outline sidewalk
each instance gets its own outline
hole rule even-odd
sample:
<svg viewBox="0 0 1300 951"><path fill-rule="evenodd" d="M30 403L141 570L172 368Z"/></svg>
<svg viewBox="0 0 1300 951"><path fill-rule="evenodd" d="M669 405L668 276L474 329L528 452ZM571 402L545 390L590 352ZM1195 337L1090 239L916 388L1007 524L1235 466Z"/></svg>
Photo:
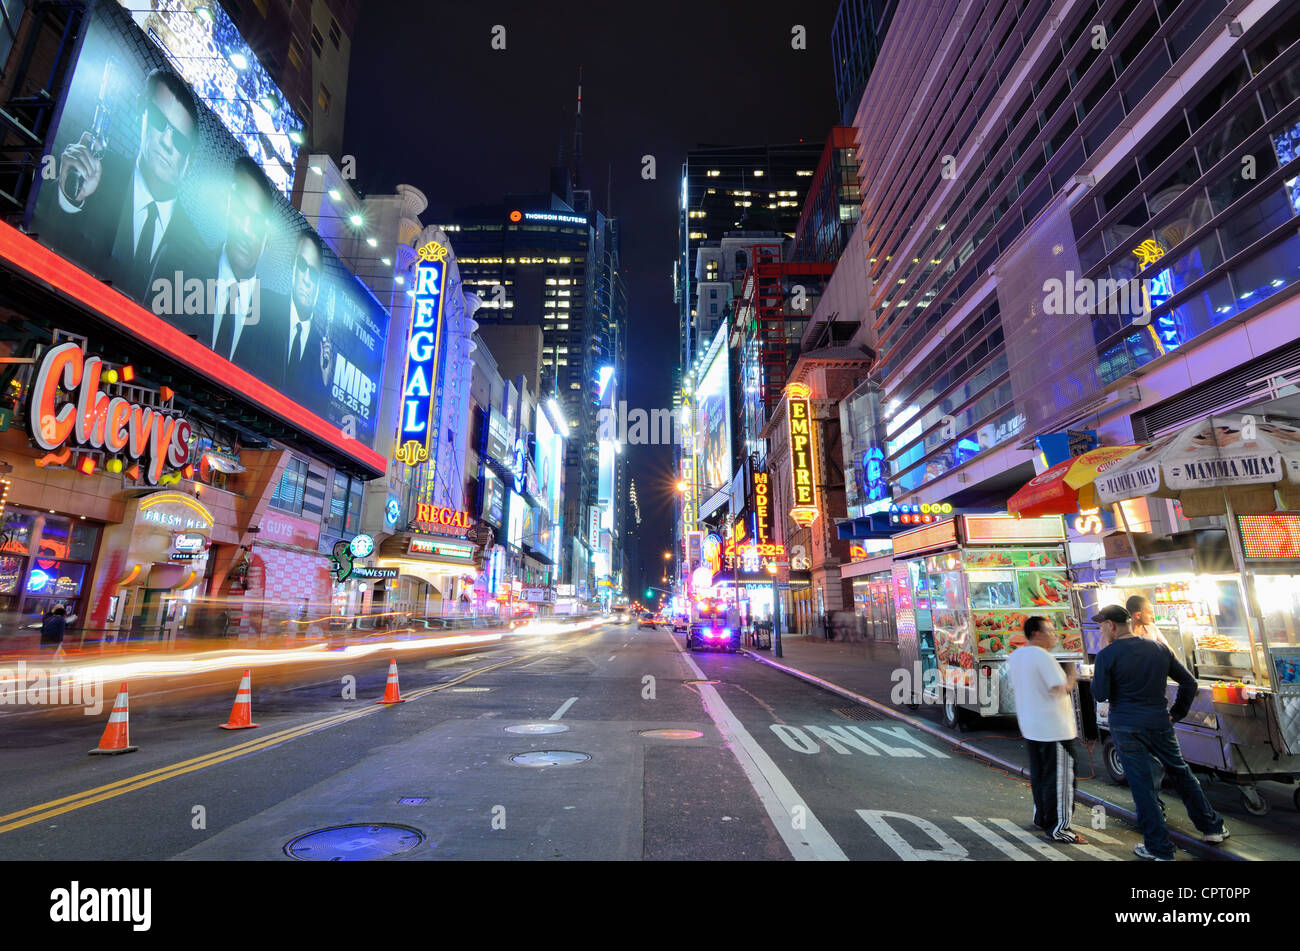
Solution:
<svg viewBox="0 0 1300 951"><path fill-rule="evenodd" d="M943 725L939 706L924 704L914 711L890 701L893 671L902 667L896 642L828 642L820 636L782 636L783 657L776 658L771 650L745 650L749 657L860 703L864 703L943 740L959 750L1019 776L1027 783L1027 754L1013 717L985 719L979 728L964 731L950 730ZM1162 794L1168 808L1170 831L1179 846L1203 858L1239 860L1300 860L1300 816L1291 803L1292 787L1265 782L1258 787L1274 808L1267 816L1257 817L1244 812L1236 787L1199 775L1210 802L1224 817L1233 836L1220 847L1202 843L1194 826L1189 822L1176 793L1166 789ZM1088 807L1104 804L1108 813L1136 827L1133 800L1126 786L1113 785L1105 776L1099 743L1080 739L1084 759L1076 765L1079 777L1076 799L1084 806L1076 812L1076 826L1085 837L1089 823Z"/></svg>

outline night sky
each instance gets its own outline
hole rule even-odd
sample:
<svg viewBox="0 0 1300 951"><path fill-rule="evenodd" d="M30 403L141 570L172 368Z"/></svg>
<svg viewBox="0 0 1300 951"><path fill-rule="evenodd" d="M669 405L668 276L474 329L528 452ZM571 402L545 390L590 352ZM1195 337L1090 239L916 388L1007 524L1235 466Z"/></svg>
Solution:
<svg viewBox="0 0 1300 951"><path fill-rule="evenodd" d="M456 207L500 200L507 193L543 193L559 148L571 151L578 67L583 66L583 175L599 208L622 219L623 260L629 302L628 407L671 407L671 378L677 355L678 325L671 278L676 249L680 172L687 150L699 144L739 145L825 139L837 116L829 40L837 0L796 3L752 2L560 3L404 2L365 0L353 40L343 151L356 157L357 186L362 193L391 193L396 183L412 183L430 198L424 222L442 223ZM657 581L672 531L673 473L669 447L630 447L630 460L640 502L643 579L632 578L632 592ZM791 29L796 23L807 27L807 50L791 49ZM656 156L657 180L642 180L642 155ZM506 50L491 49L492 28L497 23L506 27ZM606 186L612 175L612 209L605 207Z"/></svg>

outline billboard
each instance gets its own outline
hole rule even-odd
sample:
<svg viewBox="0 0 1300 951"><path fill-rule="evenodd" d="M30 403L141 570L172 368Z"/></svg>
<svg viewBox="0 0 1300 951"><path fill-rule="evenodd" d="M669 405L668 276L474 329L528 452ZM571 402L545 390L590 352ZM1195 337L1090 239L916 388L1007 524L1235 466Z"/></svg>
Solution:
<svg viewBox="0 0 1300 951"><path fill-rule="evenodd" d="M544 410L540 406L536 414L535 435L535 467L537 472L539 499L549 516L544 525L544 537L539 537L539 545L557 565L560 557L560 533L558 529L561 522L562 489L564 447L563 439L551 424Z"/></svg>
<svg viewBox="0 0 1300 951"><path fill-rule="evenodd" d="M696 417L695 436L703 490L700 499L707 499L708 494L726 487L732 479L730 427L730 387L728 349L726 345L726 325L724 324L711 347L712 357L699 383L696 394Z"/></svg>
<svg viewBox="0 0 1300 951"><path fill-rule="evenodd" d="M173 69L232 134L287 199L291 194L299 145L304 141L303 124L221 5L205 0L173 0L166 4L139 5L138 0L119 0L119 5L129 11L138 27L163 51Z"/></svg>
<svg viewBox="0 0 1300 951"><path fill-rule="evenodd" d="M127 13L114 5L97 5L91 14L29 212L28 230L47 246L114 287L190 337L367 445L373 444L389 315L344 267L225 126L146 39Z"/></svg>

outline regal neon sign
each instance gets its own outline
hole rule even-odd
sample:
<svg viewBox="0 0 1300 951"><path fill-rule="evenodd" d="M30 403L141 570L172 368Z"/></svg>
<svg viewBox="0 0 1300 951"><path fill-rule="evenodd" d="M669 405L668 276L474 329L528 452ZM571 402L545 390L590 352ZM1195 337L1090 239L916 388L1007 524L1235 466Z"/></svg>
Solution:
<svg viewBox="0 0 1300 951"><path fill-rule="evenodd" d="M190 461L191 424L183 418L100 391L103 362L99 357L87 357L79 343L69 342L52 347L43 357L31 385L28 410L28 431L37 446L52 454L62 448L81 447L98 449L114 456L122 454L146 463L140 471L147 483L157 485L166 470L182 470Z"/></svg>
<svg viewBox="0 0 1300 951"><path fill-rule="evenodd" d="M424 503L418 503L417 507L416 522L428 525L434 525L459 529L464 534L471 526L469 513L451 508Z"/></svg>
<svg viewBox="0 0 1300 951"><path fill-rule="evenodd" d="M403 404L399 433L399 446L395 454L397 460L413 466L429 459L435 423L433 419L438 401L439 360L443 334L443 301L446 279L448 249L432 240L419 249L415 272L414 307L406 350L406 364L402 388Z"/></svg>
<svg viewBox="0 0 1300 951"><path fill-rule="evenodd" d="M810 390L805 384L793 383L786 387L788 427L792 473L793 503L790 513L791 518L799 525L807 528L815 521L819 514L816 502L814 476L814 442L810 402Z"/></svg>

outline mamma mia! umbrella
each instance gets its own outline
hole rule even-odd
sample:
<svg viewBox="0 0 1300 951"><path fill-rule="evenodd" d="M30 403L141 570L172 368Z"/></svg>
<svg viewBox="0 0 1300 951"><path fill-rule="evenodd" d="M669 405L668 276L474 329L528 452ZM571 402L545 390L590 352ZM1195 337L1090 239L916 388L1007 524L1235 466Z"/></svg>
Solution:
<svg viewBox="0 0 1300 951"><path fill-rule="evenodd" d="M1211 417L1159 439L1127 457L1115 467L1098 476L1094 484L1098 501L1105 504L1146 496L1180 499L1184 515L1188 518L1227 514L1229 503L1236 514L1263 514L1278 511L1277 496L1281 496L1283 509L1300 507L1300 428L1234 412Z"/></svg>

